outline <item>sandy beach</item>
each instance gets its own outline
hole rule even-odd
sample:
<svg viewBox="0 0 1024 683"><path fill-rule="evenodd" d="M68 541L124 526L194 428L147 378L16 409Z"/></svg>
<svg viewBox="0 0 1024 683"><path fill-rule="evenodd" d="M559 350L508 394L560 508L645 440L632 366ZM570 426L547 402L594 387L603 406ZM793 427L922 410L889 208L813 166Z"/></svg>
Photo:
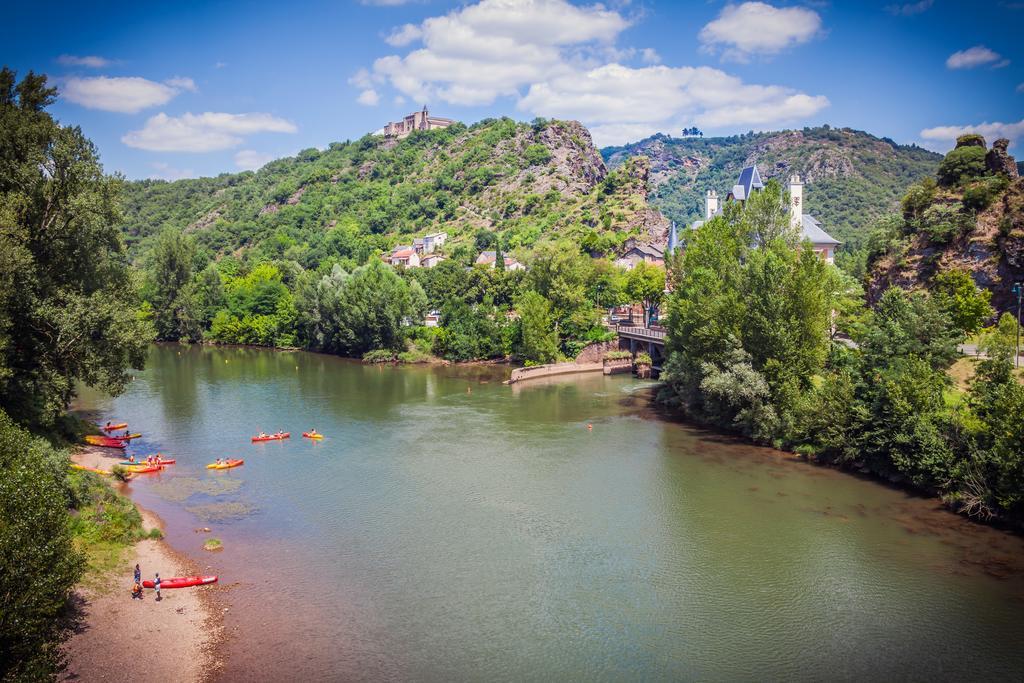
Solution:
<svg viewBox="0 0 1024 683"><path fill-rule="evenodd" d="M191 682L211 680L222 665L215 651L223 638L222 609L215 596L217 586L163 590L161 602L156 600L155 591L146 589L142 600L133 600L130 595L133 566L139 563L144 579L151 579L157 571L165 578L202 573L202 569L160 540L143 540L126 554L122 568L113 571L106 581L89 581L93 585L101 583L105 586L98 590L81 587L76 591L75 598L81 612L77 628L64 646L69 662L61 680L100 681L155 681ZM85 466L107 469L116 461L100 449L89 449L73 456L74 461ZM146 529L161 528L161 521L150 512L140 509Z"/></svg>

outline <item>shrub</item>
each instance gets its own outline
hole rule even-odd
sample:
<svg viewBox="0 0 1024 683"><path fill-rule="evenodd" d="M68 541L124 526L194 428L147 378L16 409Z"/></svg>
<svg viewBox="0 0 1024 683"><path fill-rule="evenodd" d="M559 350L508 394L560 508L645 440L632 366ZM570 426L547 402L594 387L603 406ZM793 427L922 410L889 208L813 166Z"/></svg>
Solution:
<svg viewBox="0 0 1024 683"><path fill-rule="evenodd" d="M632 354L628 351L607 351L603 356L604 360L620 360L624 359L631 358Z"/></svg>
<svg viewBox="0 0 1024 683"><path fill-rule="evenodd" d="M947 244L963 234L973 225L973 219L962 211L962 204L958 203L951 204L939 204L932 206L925 211L920 220L920 230L928 235L930 241L937 244Z"/></svg>
<svg viewBox="0 0 1024 683"><path fill-rule="evenodd" d="M118 480L122 482L128 481L131 475L131 474L123 465L115 464L111 470L111 475Z"/></svg>
<svg viewBox="0 0 1024 683"><path fill-rule="evenodd" d="M544 145L538 144L531 144L526 147L523 154L523 157L528 166L535 166L547 164L551 157L551 153Z"/></svg>
<svg viewBox="0 0 1024 683"><path fill-rule="evenodd" d="M211 551L218 551L223 549L223 544L221 540L216 538L210 538L205 541L203 545L204 550Z"/></svg>
<svg viewBox="0 0 1024 683"><path fill-rule="evenodd" d="M641 352L636 355L635 362L636 365L648 365L648 366L652 364L652 359L650 355L644 352Z"/></svg>
<svg viewBox="0 0 1024 683"><path fill-rule="evenodd" d="M985 161L986 151L983 147L973 146L957 147L957 148L948 153L939 166L937 176L940 184L944 186L951 186L961 184L982 176L986 174L986 166Z"/></svg>
<svg viewBox="0 0 1024 683"><path fill-rule="evenodd" d="M386 349L376 349L367 352L363 355L362 359L364 363L387 363L394 362L397 358L394 352Z"/></svg>
<svg viewBox="0 0 1024 683"><path fill-rule="evenodd" d="M963 195L963 203L966 208L975 212L981 212L987 209L992 203L1006 188L1009 180L1004 176L992 176L974 182L965 188Z"/></svg>

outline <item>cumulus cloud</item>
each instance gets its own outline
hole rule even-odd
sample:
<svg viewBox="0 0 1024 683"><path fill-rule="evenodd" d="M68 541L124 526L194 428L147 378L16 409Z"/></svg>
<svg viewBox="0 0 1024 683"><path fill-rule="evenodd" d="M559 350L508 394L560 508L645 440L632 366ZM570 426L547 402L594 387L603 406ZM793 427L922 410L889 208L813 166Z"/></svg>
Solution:
<svg viewBox="0 0 1024 683"><path fill-rule="evenodd" d="M211 112L199 114L187 113L179 117L171 117L162 112L147 120L142 129L128 132L121 138L122 142L130 147L152 151L171 152L207 152L233 148L243 143L243 136L264 132L294 133L298 130L292 122L264 113L250 113L238 114Z"/></svg>
<svg viewBox="0 0 1024 683"><path fill-rule="evenodd" d="M968 69L986 65L992 65L996 67L1008 65L1009 61L1004 59L997 53L983 45L978 45L964 50L958 51L949 56L946 61L946 66L951 69Z"/></svg>
<svg viewBox="0 0 1024 683"><path fill-rule="evenodd" d="M917 2L890 5L886 7L886 11L896 16L911 16L923 13L932 7L934 0L921 0Z"/></svg>
<svg viewBox="0 0 1024 683"><path fill-rule="evenodd" d="M416 26L419 44L403 55L395 54L376 59L371 70L362 69L348 80L353 86L379 94L386 86L414 102L438 102L468 106L489 105L502 96L511 98L520 110L538 116L577 118L590 127L599 144L614 144L653 133L693 125L758 127L809 116L828 106L828 99L781 86L749 84L716 68L662 65L656 50L616 46L617 37L631 24L627 18L603 5L574 5L562 0L485 0L427 20Z"/></svg>
<svg viewBox="0 0 1024 683"><path fill-rule="evenodd" d="M150 178L167 180L172 181L187 178L195 177L195 173L193 169L180 169L163 162L152 162L149 166L155 170L150 174Z"/></svg>
<svg viewBox="0 0 1024 683"><path fill-rule="evenodd" d="M739 5L730 4L723 8L718 17L704 26L698 37L704 49L712 54L720 51L724 60L746 62L754 55L773 55L787 48L807 42L820 33L822 22L817 12L803 7L778 8L762 2L746 2Z"/></svg>
<svg viewBox="0 0 1024 683"><path fill-rule="evenodd" d="M388 44L396 47L408 45L417 40L422 36L422 31L418 26L411 24L406 24L393 30L392 32L385 40Z"/></svg>
<svg viewBox="0 0 1024 683"><path fill-rule="evenodd" d="M935 144L929 145L940 150L946 150L953 147L956 139L963 134L974 133L984 136L988 142L1001 138L1008 138L1012 144L1024 137L1024 118L1020 121L1007 123L999 122L988 122L972 125L952 125L935 127L922 130L920 136L922 140Z"/></svg>
<svg viewBox="0 0 1024 683"><path fill-rule="evenodd" d="M66 54L62 54L57 59L58 63L65 66L79 66L93 68L102 68L115 63L111 60L98 56L78 56Z"/></svg>
<svg viewBox="0 0 1024 683"><path fill-rule="evenodd" d="M533 85L519 103L519 109L539 115L578 119L590 123L597 144L613 144L668 128L674 128L690 123L711 127L750 125L758 126L803 118L815 114L830 104L825 96L810 96L790 88L746 84L740 79L715 68L656 66L633 68L617 64L608 64L586 72L565 74Z"/></svg>
<svg viewBox="0 0 1024 683"><path fill-rule="evenodd" d="M237 167L243 170L249 170L256 171L274 159L273 155L259 152L251 149L239 150L234 156L234 161Z"/></svg>
<svg viewBox="0 0 1024 683"><path fill-rule="evenodd" d="M143 109L164 104L184 90L196 91L196 87L191 78L176 77L161 83L138 77L112 77L100 76L85 78L72 77L66 80L61 93L64 98L87 108L124 113L135 113Z"/></svg>
<svg viewBox="0 0 1024 683"><path fill-rule="evenodd" d="M1024 93L1024 82L1021 83L1016 86L1016 92L1020 93Z"/></svg>
<svg viewBox="0 0 1024 683"><path fill-rule="evenodd" d="M376 106L380 100L379 94L373 89L368 89L362 91L356 99L357 103L366 106Z"/></svg>

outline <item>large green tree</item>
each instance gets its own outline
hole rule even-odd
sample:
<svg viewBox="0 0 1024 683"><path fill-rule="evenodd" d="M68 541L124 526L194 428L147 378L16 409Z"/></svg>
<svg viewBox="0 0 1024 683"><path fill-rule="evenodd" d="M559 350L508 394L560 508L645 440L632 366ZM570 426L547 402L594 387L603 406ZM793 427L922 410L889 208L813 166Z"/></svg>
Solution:
<svg viewBox="0 0 1024 683"><path fill-rule="evenodd" d="M137 316L138 304L117 224L120 180L103 174L95 148L77 127L61 127L45 110L55 97L55 90L47 87L45 77L30 73L17 84L14 71L0 69L0 407L19 423L49 425L65 410L78 381L118 394L128 381L127 368L142 366L149 333Z"/></svg>
<svg viewBox="0 0 1024 683"><path fill-rule="evenodd" d="M164 340L175 341L180 339L193 340L201 338L202 312L199 308L198 291L197 285L193 283L195 252L194 242L179 231L167 230L159 236L150 255L148 291L157 337Z"/></svg>

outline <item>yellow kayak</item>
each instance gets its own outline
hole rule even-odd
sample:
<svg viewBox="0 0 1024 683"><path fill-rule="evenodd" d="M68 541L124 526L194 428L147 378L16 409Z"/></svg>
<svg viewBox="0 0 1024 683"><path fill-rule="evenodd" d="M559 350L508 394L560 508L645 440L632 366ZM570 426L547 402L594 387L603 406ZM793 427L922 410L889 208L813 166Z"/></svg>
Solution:
<svg viewBox="0 0 1024 683"><path fill-rule="evenodd" d="M75 463L71 463L71 468L76 470L93 472L101 475L108 476L111 474L109 471L104 470L85 466Z"/></svg>
<svg viewBox="0 0 1024 683"><path fill-rule="evenodd" d="M236 467L242 465L245 461L241 459L230 459L232 460L227 460L220 463L211 463L206 466L209 469L226 469Z"/></svg>

